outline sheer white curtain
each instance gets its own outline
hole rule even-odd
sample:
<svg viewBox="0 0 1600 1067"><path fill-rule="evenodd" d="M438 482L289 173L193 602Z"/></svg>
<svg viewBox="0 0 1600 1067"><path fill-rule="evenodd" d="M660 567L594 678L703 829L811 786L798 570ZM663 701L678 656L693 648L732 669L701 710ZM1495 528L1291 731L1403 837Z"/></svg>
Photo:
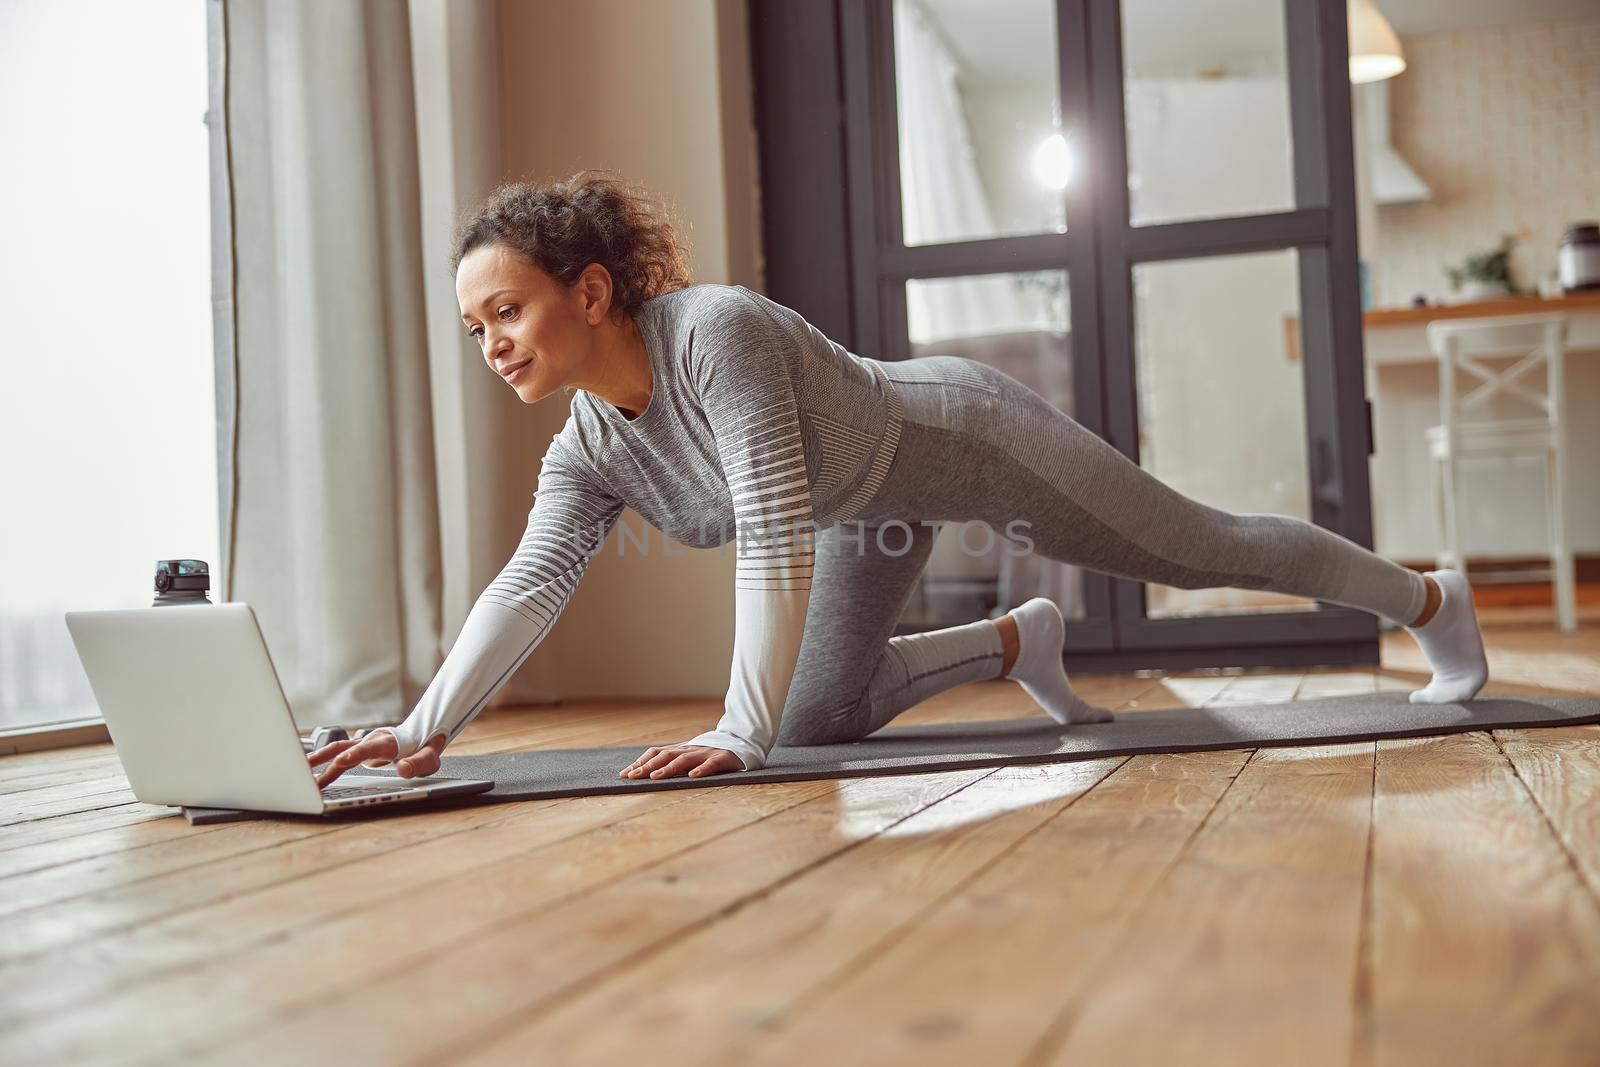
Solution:
<svg viewBox="0 0 1600 1067"><path fill-rule="evenodd" d="M908 244L986 238L996 235L993 213L980 178L959 87L962 68L919 0L894 0L894 26L904 238ZM908 338L926 354L940 353L943 342L952 342L944 352L980 359L1023 345L1038 352L1038 376L1026 384L1053 395L1068 358L1064 339L1025 336L1037 330L1058 329L1037 293L1022 293L1011 275L927 280L907 287ZM1034 555L1020 556L1001 548L987 564L998 568L999 599L994 616L1039 594L1053 598L1070 618L1077 613L1082 578L1079 569ZM958 546L954 534L941 538L929 568L935 585L942 571L967 572L975 561L950 558Z"/></svg>
<svg viewBox="0 0 1600 1067"><path fill-rule="evenodd" d="M918 0L894 0L894 30L904 237L908 244L983 238L995 234L993 215L973 158L973 147L957 84L961 68ZM1021 295L1010 277L935 281L907 292L907 308L910 338L917 343L1025 328L1038 322L1039 307Z"/></svg>

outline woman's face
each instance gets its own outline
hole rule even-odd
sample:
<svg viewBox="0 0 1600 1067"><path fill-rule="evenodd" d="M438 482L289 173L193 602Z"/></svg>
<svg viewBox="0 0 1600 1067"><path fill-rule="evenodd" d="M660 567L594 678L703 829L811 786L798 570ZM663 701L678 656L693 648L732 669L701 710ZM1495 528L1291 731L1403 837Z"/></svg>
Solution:
<svg viewBox="0 0 1600 1067"><path fill-rule="evenodd" d="M473 248L459 263L456 278L456 292L464 325L477 342L489 367L503 377L524 403L533 404L571 382L588 357L595 333L591 317L598 321L602 309L585 296L587 279L569 290L519 253L500 243Z"/></svg>

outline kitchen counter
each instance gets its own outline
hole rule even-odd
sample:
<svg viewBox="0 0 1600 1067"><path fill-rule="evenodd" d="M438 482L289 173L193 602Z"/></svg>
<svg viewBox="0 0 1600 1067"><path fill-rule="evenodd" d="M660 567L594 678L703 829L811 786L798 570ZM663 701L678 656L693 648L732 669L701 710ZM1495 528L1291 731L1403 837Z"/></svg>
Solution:
<svg viewBox="0 0 1600 1067"><path fill-rule="evenodd" d="M1375 308L1363 314L1369 389L1372 383L1370 369L1373 365L1400 362L1432 362L1434 358L1427 346L1425 330L1428 322L1494 316L1562 312L1569 316L1568 352L1600 350L1600 292L1585 291L1554 298L1515 297L1420 308Z"/></svg>
<svg viewBox="0 0 1600 1067"><path fill-rule="evenodd" d="M1576 292L1553 298L1527 297L1510 297L1419 308L1405 307L1372 309L1363 314L1363 322L1366 327L1404 325L1446 319L1540 313L1548 311L1600 311L1600 290Z"/></svg>

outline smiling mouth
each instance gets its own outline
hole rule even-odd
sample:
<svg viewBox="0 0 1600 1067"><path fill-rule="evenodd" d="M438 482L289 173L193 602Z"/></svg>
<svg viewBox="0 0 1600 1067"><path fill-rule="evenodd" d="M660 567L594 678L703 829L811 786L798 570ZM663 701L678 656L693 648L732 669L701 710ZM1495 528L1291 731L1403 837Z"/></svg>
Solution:
<svg viewBox="0 0 1600 1067"><path fill-rule="evenodd" d="M531 359L517 365L510 370L501 375L508 383L520 375L524 369L532 363Z"/></svg>

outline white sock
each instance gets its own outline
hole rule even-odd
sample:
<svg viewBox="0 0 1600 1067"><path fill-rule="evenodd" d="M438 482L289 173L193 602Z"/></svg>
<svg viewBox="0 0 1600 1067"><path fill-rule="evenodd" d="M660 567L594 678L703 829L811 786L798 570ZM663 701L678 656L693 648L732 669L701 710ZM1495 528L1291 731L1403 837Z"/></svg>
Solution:
<svg viewBox="0 0 1600 1067"><path fill-rule="evenodd" d="M1078 723L1112 721L1115 714L1109 709L1088 704L1071 688L1062 661L1064 638L1064 620L1057 605L1047 597L1034 597L1009 613L1016 622L1019 640L1018 655L1007 677L1018 682L1052 719L1063 725Z"/></svg>
<svg viewBox="0 0 1600 1067"><path fill-rule="evenodd" d="M1419 628L1405 627L1421 647L1433 671L1432 681L1424 688L1411 693L1409 698L1412 703L1452 703L1470 700L1484 685L1488 676L1488 667L1469 582L1464 574L1456 569L1426 572L1439 585L1443 598L1433 617Z"/></svg>

